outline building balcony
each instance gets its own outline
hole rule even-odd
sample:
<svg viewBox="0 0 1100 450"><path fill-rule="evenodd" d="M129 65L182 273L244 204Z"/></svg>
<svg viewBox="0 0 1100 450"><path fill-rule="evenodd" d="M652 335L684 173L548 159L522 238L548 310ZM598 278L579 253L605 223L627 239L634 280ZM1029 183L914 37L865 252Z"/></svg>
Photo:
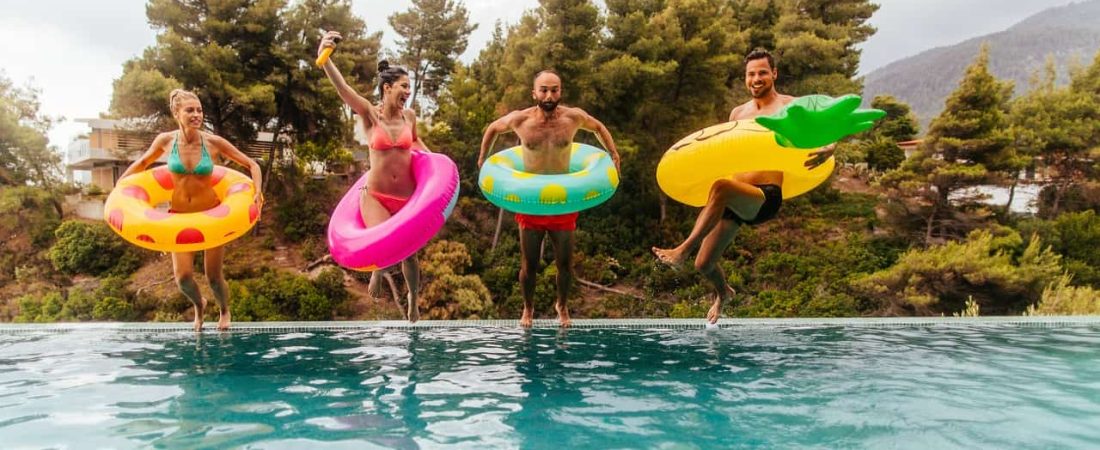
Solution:
<svg viewBox="0 0 1100 450"><path fill-rule="evenodd" d="M109 163L119 162L123 161L111 152L105 149L92 147L88 139L79 139L70 143L66 156L66 166L71 170L92 170L98 165Z"/></svg>

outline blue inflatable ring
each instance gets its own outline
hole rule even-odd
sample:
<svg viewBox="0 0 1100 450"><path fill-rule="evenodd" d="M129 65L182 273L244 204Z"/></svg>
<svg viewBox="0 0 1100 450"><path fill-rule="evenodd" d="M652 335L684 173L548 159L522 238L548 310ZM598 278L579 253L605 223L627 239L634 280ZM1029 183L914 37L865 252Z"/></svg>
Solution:
<svg viewBox="0 0 1100 450"><path fill-rule="evenodd" d="M522 146L513 147L494 154L484 164L479 175L479 185L484 196L492 203L511 212L535 215L555 215L572 213L599 205L611 197L619 185L619 175L608 152L589 145L573 143L568 173L558 174L536 174L524 171Z"/></svg>

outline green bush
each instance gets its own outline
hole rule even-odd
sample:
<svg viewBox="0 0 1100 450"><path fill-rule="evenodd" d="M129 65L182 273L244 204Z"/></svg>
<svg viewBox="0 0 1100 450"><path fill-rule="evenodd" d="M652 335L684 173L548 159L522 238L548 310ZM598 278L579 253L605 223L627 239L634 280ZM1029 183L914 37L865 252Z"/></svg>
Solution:
<svg viewBox="0 0 1100 450"><path fill-rule="evenodd" d="M6 237L22 233L30 234L32 244L39 249L44 249L54 237L54 232L61 223L61 218L55 206L61 201L58 193L31 186L0 187L0 230L4 230Z"/></svg>
<svg viewBox="0 0 1100 450"><path fill-rule="evenodd" d="M289 241L300 242L310 236L322 237L329 222L330 215L346 186L341 189L329 185L326 180L313 179L293 166L285 166L280 168L272 182L276 185L284 187L285 192L274 209L276 226Z"/></svg>
<svg viewBox="0 0 1100 450"><path fill-rule="evenodd" d="M47 248L54 239L54 232L60 223L60 214L57 209L61 199L58 193L31 186L20 186L16 187L0 187L0 287L11 281L21 282L25 284L48 280L57 275L41 251Z"/></svg>
<svg viewBox="0 0 1100 450"><path fill-rule="evenodd" d="M1058 214L1073 212L1092 211L1100 211L1100 183L1092 182L1073 184L1065 188L1059 203ZM1054 205L1056 194L1056 186L1048 185L1041 190L1037 200L1039 217L1050 217L1055 214Z"/></svg>
<svg viewBox="0 0 1100 450"><path fill-rule="evenodd" d="M710 302L705 302L686 300L682 300L672 305L672 307L668 315L671 318L696 318L705 317L710 308Z"/></svg>
<svg viewBox="0 0 1100 450"><path fill-rule="evenodd" d="M427 310L421 315L425 318L446 320L463 319L472 320L490 318L492 303L488 290L477 275L467 275L445 274L434 279L425 289L422 296ZM429 303L427 299L438 299L433 303Z"/></svg>
<svg viewBox="0 0 1100 450"><path fill-rule="evenodd" d="M1005 243L1012 241L1003 237L995 238L990 232L982 230L973 233L963 242L956 242L921 250L913 250L904 254L894 266L856 280L853 286L857 295L869 302L881 301L886 305L883 313L898 315L935 315L955 313L966 309L966 300L973 299L985 313L994 315L1020 313L1029 305L1039 300L1045 286L1062 274L1061 257L1043 246L1039 238L1033 238L1017 258L1005 248Z"/></svg>
<svg viewBox="0 0 1100 450"><path fill-rule="evenodd" d="M91 321L94 317L94 309L97 303L95 293L76 289L70 289L68 295L63 304L61 311L55 320L62 321Z"/></svg>
<svg viewBox="0 0 1100 450"><path fill-rule="evenodd" d="M31 295L26 295L16 300L19 307L19 313L13 321L21 323L45 323L56 322L61 318L61 314L64 307L65 300L60 292L51 292L42 297Z"/></svg>
<svg viewBox="0 0 1100 450"><path fill-rule="evenodd" d="M19 322L39 322L110 320L134 320L134 311L131 301L133 294L126 288L126 280L120 277L108 277L101 281L99 287L92 291L76 288L71 289L66 292L54 291L41 296L26 295L16 300L21 310L15 320Z"/></svg>
<svg viewBox="0 0 1100 450"><path fill-rule="evenodd" d="M55 232L57 240L49 250L49 258L57 270L69 274L85 274L98 276L107 273L128 273L140 266L142 257L131 246L113 233L106 224L75 221L65 221Z"/></svg>
<svg viewBox="0 0 1100 450"><path fill-rule="evenodd" d="M439 240L430 244L424 249L420 264L424 283L420 299L421 316L428 319L472 319L485 318L492 314L492 297L489 290L478 275L465 275L472 265L472 259L465 245L459 242L444 240Z"/></svg>
<svg viewBox="0 0 1100 450"><path fill-rule="evenodd" d="M297 299L298 305L298 309L297 320L318 321L331 320L334 316L336 308L338 304L331 299L326 297L315 291L305 293Z"/></svg>
<svg viewBox="0 0 1100 450"><path fill-rule="evenodd" d="M904 151L893 140L886 138L879 138L869 141L865 141L862 145L865 156L865 160L869 168L882 172L898 168L905 159Z"/></svg>
<svg viewBox="0 0 1100 450"><path fill-rule="evenodd" d="M24 295L15 301L18 306L19 311L12 320L17 323L34 323L36 318L41 314L42 308L42 304L41 300L34 296L30 295Z"/></svg>
<svg viewBox="0 0 1100 450"><path fill-rule="evenodd" d="M1027 315L1100 315L1100 291L1086 286L1070 286L1070 276L1062 276L1044 289L1040 302L1028 308Z"/></svg>
<svg viewBox="0 0 1100 450"><path fill-rule="evenodd" d="M338 274L339 269L331 269L323 272L319 280L313 282L303 276L281 271L266 271L261 277L230 282L231 307L237 320L248 321L323 320L331 320L337 311L344 307L350 296L344 288L342 274Z"/></svg>
<svg viewBox="0 0 1100 450"><path fill-rule="evenodd" d="M1054 220L1035 220L1022 222L1019 226L1021 232L1028 235L1036 234L1056 252L1063 256L1066 269L1072 275L1075 283L1089 285L1095 288L1100 288L1100 250L1100 216L1091 210L1063 214Z"/></svg>
<svg viewBox="0 0 1100 450"><path fill-rule="evenodd" d="M323 237L321 236L310 235L305 238L301 245L300 250L303 259L308 262L314 261L328 253L328 250Z"/></svg>
<svg viewBox="0 0 1100 450"><path fill-rule="evenodd" d="M336 302L342 302L348 299L350 295L345 286L345 273L343 269L336 267L329 267L322 270L312 282L320 294Z"/></svg>
<svg viewBox="0 0 1100 450"><path fill-rule="evenodd" d="M278 306L267 296L253 294L249 287L255 283L248 282L252 280L238 281L229 281L230 291L230 299L234 320L247 322L270 321L281 321L290 320L288 316L282 314Z"/></svg>
<svg viewBox="0 0 1100 450"><path fill-rule="evenodd" d="M102 298L95 302L94 309L92 315L96 320L113 321L127 321L132 319L134 311L131 304L120 298L108 296Z"/></svg>

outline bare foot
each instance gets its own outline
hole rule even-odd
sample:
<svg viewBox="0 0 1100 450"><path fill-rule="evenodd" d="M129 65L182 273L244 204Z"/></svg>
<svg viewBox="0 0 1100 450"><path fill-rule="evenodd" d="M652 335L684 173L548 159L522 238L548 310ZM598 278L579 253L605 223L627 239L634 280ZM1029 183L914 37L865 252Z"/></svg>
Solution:
<svg viewBox="0 0 1100 450"><path fill-rule="evenodd" d="M707 314L707 319L709 324L716 324L721 314L721 309L725 300L732 300L733 296L736 295L736 291L732 287L726 286L728 298L722 298L725 296L716 295L714 302Z"/></svg>
<svg viewBox="0 0 1100 450"><path fill-rule="evenodd" d="M654 247L651 249L653 252L661 262L677 270L682 269L685 261L685 256L682 251L677 248L671 249L662 249Z"/></svg>
<svg viewBox="0 0 1100 450"><path fill-rule="evenodd" d="M555 304L555 309L558 313L559 317L560 326L564 328L571 326L571 321L569 313L568 308L560 305L561 304Z"/></svg>
<svg viewBox="0 0 1100 450"><path fill-rule="evenodd" d="M231 318L231 312L226 308L220 311L219 321L217 328L220 331L226 331L230 328Z"/></svg>
<svg viewBox="0 0 1100 450"><path fill-rule="evenodd" d="M201 305L196 305L193 325L194 331L199 332L203 331L202 330L205 311L207 305L207 301L205 298L201 298Z"/></svg>
<svg viewBox="0 0 1100 450"><path fill-rule="evenodd" d="M526 328L530 328L533 324L533 308L529 308L525 306L520 320L520 326Z"/></svg>
<svg viewBox="0 0 1100 450"><path fill-rule="evenodd" d="M368 285L367 294L372 299L380 299L383 295L383 287L382 270L372 272Z"/></svg>
<svg viewBox="0 0 1100 450"><path fill-rule="evenodd" d="M407 317L410 323L416 323L419 319L419 314L418 301L409 297L408 302Z"/></svg>

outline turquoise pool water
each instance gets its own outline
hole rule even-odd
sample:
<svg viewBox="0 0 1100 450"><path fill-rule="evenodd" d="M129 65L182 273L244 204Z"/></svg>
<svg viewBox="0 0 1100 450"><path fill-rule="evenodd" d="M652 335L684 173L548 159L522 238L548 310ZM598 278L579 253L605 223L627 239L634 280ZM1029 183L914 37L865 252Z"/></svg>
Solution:
<svg viewBox="0 0 1100 450"><path fill-rule="evenodd" d="M0 444L4 448L492 448L572 449L577 448L1096 448L1100 443L1100 323L1038 326L991 323L876 327L843 325L783 325L698 329L653 329L658 323L625 329L521 330L509 327L435 328L410 329L357 327L334 330L268 327L222 334L135 328L0 328Z"/></svg>

